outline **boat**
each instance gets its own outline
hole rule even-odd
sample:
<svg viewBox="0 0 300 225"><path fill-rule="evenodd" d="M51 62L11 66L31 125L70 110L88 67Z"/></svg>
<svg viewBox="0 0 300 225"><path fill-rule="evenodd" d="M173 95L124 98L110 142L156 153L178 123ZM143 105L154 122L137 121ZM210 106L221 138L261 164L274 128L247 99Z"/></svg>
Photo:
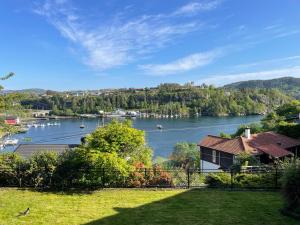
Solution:
<svg viewBox="0 0 300 225"><path fill-rule="evenodd" d="M85 128L84 122L84 118L81 122L80 128L83 129Z"/></svg>
<svg viewBox="0 0 300 225"><path fill-rule="evenodd" d="M26 127L23 127L19 129L18 132L19 133L25 133L30 129Z"/></svg>
<svg viewBox="0 0 300 225"><path fill-rule="evenodd" d="M5 146L4 144L0 144L0 150L3 150Z"/></svg>
<svg viewBox="0 0 300 225"><path fill-rule="evenodd" d="M163 129L163 126L159 124L156 126L158 130L159 128L160 130Z"/></svg>
<svg viewBox="0 0 300 225"><path fill-rule="evenodd" d="M4 145L17 145L19 141L18 139L7 139L4 141Z"/></svg>

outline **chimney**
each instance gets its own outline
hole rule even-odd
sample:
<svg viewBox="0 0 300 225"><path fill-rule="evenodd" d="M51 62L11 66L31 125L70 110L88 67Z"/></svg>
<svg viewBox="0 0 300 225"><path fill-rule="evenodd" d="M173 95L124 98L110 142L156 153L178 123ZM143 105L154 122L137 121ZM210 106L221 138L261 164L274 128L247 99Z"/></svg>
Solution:
<svg viewBox="0 0 300 225"><path fill-rule="evenodd" d="M249 127L245 128L245 137L248 139L252 138L251 137L251 132Z"/></svg>

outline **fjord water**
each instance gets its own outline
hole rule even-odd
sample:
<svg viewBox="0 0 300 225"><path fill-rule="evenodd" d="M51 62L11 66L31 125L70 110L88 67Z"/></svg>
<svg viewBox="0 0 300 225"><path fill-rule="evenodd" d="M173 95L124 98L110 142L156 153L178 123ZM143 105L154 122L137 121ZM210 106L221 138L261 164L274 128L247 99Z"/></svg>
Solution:
<svg viewBox="0 0 300 225"><path fill-rule="evenodd" d="M207 117L176 119L133 119L133 126L138 129L145 130L147 142L154 150L154 156L160 156L167 157L171 152L176 143L184 141L197 143L208 134L214 135L218 135L222 132L231 134L235 132L239 125L244 124L248 124L254 122L258 122L261 118L261 116L244 116L242 117ZM82 120L76 119L65 119L58 121L61 126L51 126L32 128L25 134L18 134L13 137L19 139L20 143L55 144L79 144L81 137L93 131L100 124L101 126L101 120L97 119L86 119ZM86 126L83 130L79 128L82 123ZM158 124L162 125L163 129L161 130L157 129ZM24 142L27 138L31 139L31 142ZM12 151L13 149L9 148L5 150ZM105 124L110 120L104 120ZM40 123L47 123L46 121Z"/></svg>

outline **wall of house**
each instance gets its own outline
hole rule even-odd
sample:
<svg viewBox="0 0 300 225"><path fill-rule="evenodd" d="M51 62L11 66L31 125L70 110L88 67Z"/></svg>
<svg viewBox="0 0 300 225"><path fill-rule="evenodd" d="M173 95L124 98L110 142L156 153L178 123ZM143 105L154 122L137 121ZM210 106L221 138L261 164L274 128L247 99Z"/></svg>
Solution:
<svg viewBox="0 0 300 225"><path fill-rule="evenodd" d="M289 151L293 153L295 157L300 157L300 146L297 146L292 148L286 149Z"/></svg>
<svg viewBox="0 0 300 225"><path fill-rule="evenodd" d="M200 147L200 154L201 160L202 160L218 165L223 168L228 169L233 165L234 159L234 155L228 153L222 152L215 150L216 151L216 159L214 163L213 158L213 152L214 150L209 148L204 147Z"/></svg>

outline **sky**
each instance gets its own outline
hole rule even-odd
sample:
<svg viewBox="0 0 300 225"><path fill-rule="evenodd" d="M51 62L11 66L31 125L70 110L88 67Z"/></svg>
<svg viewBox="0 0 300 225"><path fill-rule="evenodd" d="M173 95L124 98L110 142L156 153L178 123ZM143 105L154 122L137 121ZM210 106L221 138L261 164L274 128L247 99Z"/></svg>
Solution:
<svg viewBox="0 0 300 225"><path fill-rule="evenodd" d="M4 75L11 71L16 73L15 77L1 83L7 89L41 88L55 90L75 90L111 88L152 87L164 83L178 83L182 84L193 81L197 84L207 83L217 86L239 81L254 79L268 79L286 76L300 77L300 0L154 0L143 1L138 0L0 0L0 74Z"/></svg>

